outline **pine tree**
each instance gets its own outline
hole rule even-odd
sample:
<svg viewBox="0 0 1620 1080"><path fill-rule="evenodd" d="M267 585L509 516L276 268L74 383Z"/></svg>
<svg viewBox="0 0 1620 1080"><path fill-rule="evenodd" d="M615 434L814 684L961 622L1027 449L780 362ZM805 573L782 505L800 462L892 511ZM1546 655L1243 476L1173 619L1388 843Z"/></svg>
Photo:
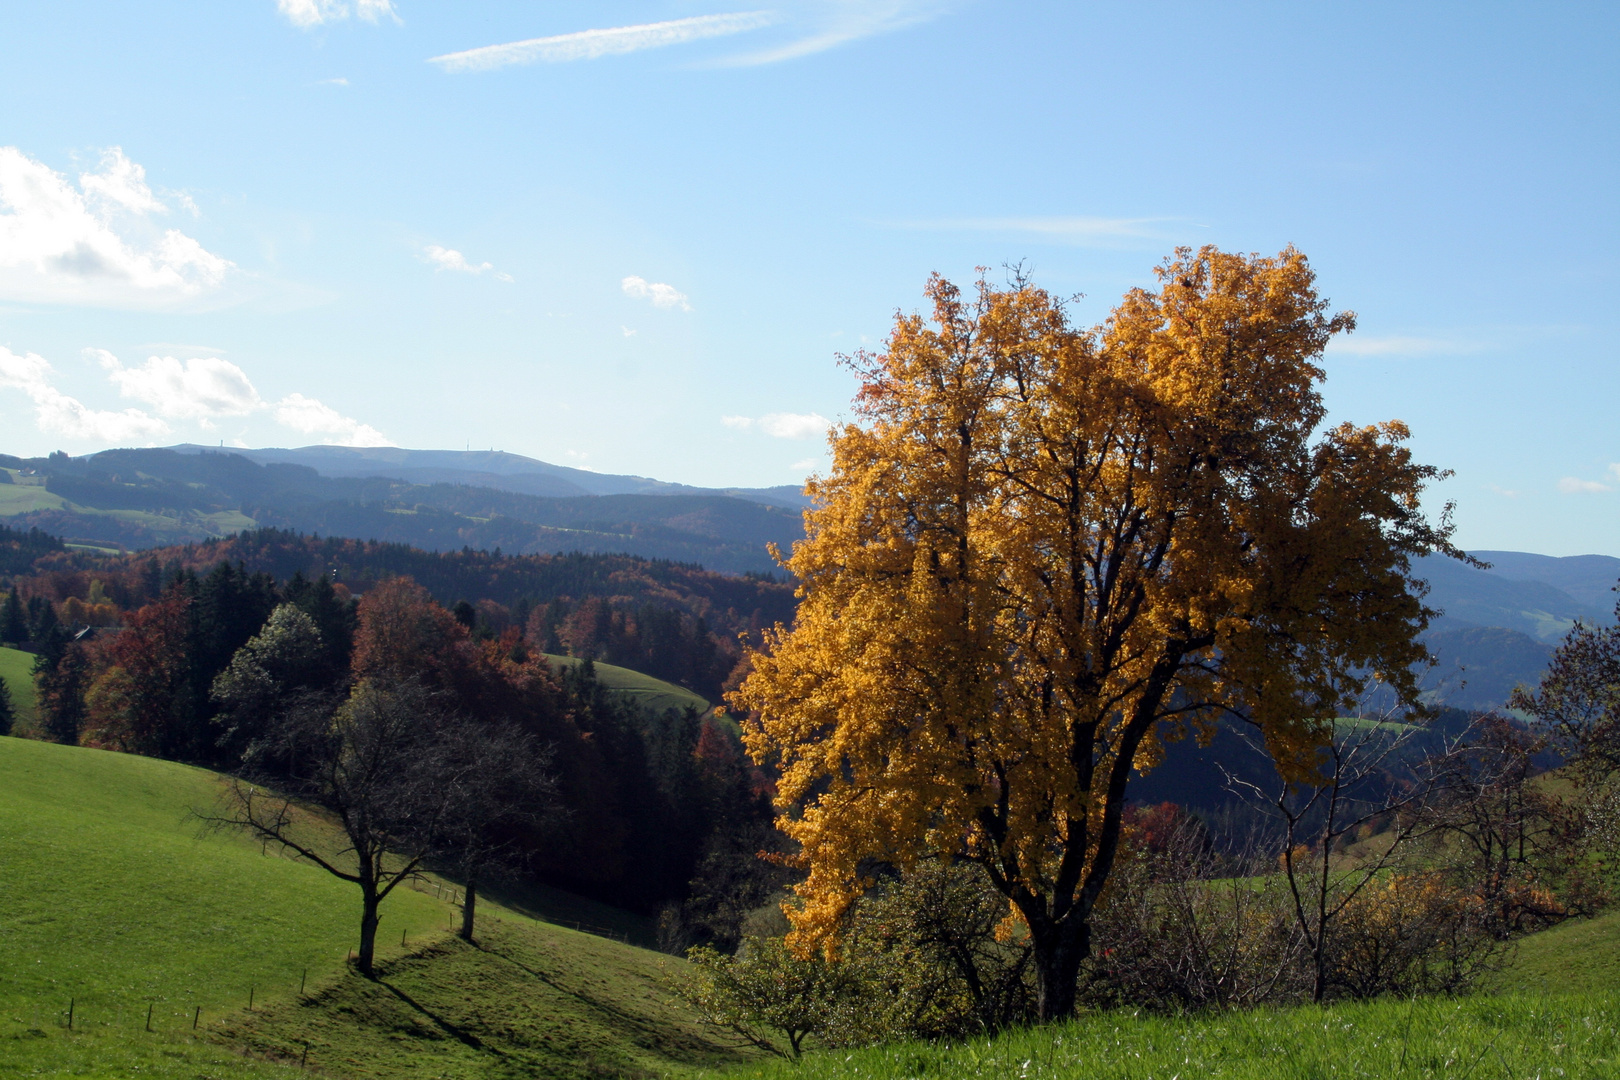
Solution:
<svg viewBox="0 0 1620 1080"><path fill-rule="evenodd" d="M0 642L20 643L28 639L28 628L26 614L17 587L13 585L3 604L0 604Z"/></svg>
<svg viewBox="0 0 1620 1080"><path fill-rule="evenodd" d="M0 678L0 736L6 736L11 734L15 720L15 710L9 687L4 680Z"/></svg>

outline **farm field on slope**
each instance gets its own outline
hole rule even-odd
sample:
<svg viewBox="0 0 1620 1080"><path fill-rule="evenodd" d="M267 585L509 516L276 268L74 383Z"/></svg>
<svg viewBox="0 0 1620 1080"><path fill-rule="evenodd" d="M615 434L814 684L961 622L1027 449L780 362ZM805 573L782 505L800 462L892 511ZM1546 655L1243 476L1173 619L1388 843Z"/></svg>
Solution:
<svg viewBox="0 0 1620 1080"><path fill-rule="evenodd" d="M631 669L593 661L596 678L604 686L625 695L644 707L657 712L672 708L678 710L690 706L703 713L710 709L710 703L699 695L680 686ZM584 662L578 658L548 653L546 657L554 667L572 667Z"/></svg>
<svg viewBox="0 0 1620 1080"><path fill-rule="evenodd" d="M0 1076L146 1076L179 1079L308 1075L265 1058L312 1043L311 1064L327 1062L326 1075L422 1077L425 1053L443 1076L497 1076L518 1060L539 1075L642 1075L738 1059L706 1041L690 1017L669 1004L659 979L667 957L519 917L493 904L481 905L484 949L467 947L444 932L455 912L428 894L401 888L385 903L379 953L385 979L375 984L350 973L342 963L357 931L358 905L353 888L315 868L265 854L242 837L200 834L186 812L213 803L220 779L208 771L158 760L0 737L0 1052ZM64 1026L73 999L74 1030ZM144 1030L150 1004L154 1033ZM307 968L307 994L297 993Z"/></svg>

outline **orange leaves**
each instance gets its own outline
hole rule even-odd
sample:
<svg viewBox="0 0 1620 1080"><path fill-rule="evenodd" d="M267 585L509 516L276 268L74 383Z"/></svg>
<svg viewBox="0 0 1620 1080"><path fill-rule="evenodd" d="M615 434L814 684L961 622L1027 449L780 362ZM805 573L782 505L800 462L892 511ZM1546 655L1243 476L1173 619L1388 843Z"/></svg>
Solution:
<svg viewBox="0 0 1620 1080"><path fill-rule="evenodd" d="M731 703L758 714L746 737L751 754L781 762L780 804L810 868L797 925L810 934L830 933L860 886L857 870L867 858L903 863L935 850L986 864L1033 929L1086 917L1111 867L1129 775L1157 761L1159 725L1205 725L1234 712L1261 724L1281 761L1308 760L1328 716L1359 696L1367 670L1379 671L1402 699L1416 701L1409 666L1424 655L1413 639L1428 615L1408 586L1409 556L1433 549L1451 551L1446 526L1432 527L1417 510L1423 486L1440 474L1411 461L1402 424L1337 428L1319 437L1321 354L1331 336L1354 328L1354 315L1330 312L1304 256L1291 248L1269 258L1183 249L1159 268L1160 292L1131 291L1101 327L1074 328L1060 302L1024 281L999 290L981 281L971 300L936 275L927 285L933 317L898 316L885 353L847 360L862 381L858 406L865 423L833 433L833 468L814 485L815 506L788 564L803 584L796 624L768 639Z"/></svg>

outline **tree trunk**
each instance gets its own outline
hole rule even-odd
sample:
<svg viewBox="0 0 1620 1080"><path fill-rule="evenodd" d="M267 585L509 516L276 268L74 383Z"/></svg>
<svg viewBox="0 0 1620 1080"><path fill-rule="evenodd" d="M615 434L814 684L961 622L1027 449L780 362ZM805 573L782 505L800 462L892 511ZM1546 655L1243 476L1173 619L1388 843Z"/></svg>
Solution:
<svg viewBox="0 0 1620 1080"><path fill-rule="evenodd" d="M363 912L361 926L360 946L356 960L356 966L360 973L368 978L373 978L373 963L377 931L380 920L379 908L381 903L374 888L363 888Z"/></svg>
<svg viewBox="0 0 1620 1080"><path fill-rule="evenodd" d="M1039 1021L1044 1022L1066 1019L1074 1014L1079 968L1089 952L1090 924L1072 915L1062 921L1039 927L1031 926L1034 957L1037 980L1037 1008Z"/></svg>
<svg viewBox="0 0 1620 1080"><path fill-rule="evenodd" d="M475 910L477 895L477 881L475 876L469 874L465 886L463 903L462 922L459 936L469 943L474 943Z"/></svg>

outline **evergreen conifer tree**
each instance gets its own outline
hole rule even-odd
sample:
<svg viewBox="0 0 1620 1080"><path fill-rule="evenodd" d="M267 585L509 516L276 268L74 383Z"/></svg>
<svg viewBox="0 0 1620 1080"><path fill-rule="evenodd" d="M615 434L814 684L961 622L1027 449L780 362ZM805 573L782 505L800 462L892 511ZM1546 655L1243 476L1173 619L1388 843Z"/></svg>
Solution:
<svg viewBox="0 0 1620 1080"><path fill-rule="evenodd" d="M20 643L28 639L28 626L25 611L17 588L14 583L0 609L0 642Z"/></svg>

